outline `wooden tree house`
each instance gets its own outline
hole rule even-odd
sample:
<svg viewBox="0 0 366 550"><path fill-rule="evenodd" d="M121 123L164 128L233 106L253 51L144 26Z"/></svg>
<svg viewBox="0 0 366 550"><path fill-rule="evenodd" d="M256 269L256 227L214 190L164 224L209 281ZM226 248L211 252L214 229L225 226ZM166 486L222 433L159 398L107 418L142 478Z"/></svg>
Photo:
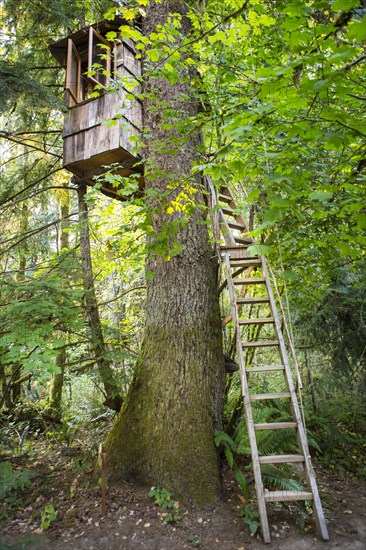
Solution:
<svg viewBox="0 0 366 550"><path fill-rule="evenodd" d="M64 97L68 110L65 116L63 132L63 167L73 173L79 180L91 185L95 184L94 177L107 171L108 166L113 165L113 173L123 176L128 176L137 172L140 190L143 186L142 167L136 163L141 159L136 151L136 142L129 139L138 137L142 127L142 102L138 97L141 87L138 80L141 75L141 62L136 57L135 42L122 36L119 30L124 21L118 18L113 21L104 21L82 29L63 39L50 45L49 50L66 72ZM124 199L111 184L103 181L101 189L106 195Z"/></svg>

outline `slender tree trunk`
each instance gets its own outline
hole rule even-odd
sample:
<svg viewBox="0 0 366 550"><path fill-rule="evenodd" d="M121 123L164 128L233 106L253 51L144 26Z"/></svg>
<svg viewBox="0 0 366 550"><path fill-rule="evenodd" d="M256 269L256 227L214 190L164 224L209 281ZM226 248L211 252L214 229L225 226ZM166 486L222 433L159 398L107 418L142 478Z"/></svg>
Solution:
<svg viewBox="0 0 366 550"><path fill-rule="evenodd" d="M313 379L311 367L308 358L308 353L306 349L305 350L305 363L307 371L308 382L312 405L313 406L313 410L316 411L317 409L317 403L314 384Z"/></svg>
<svg viewBox="0 0 366 550"><path fill-rule="evenodd" d="M11 391L11 387L10 385L11 381L7 381L5 370L5 366L0 363L0 386L1 392L0 407L0 411L5 410L11 410L12 406Z"/></svg>
<svg viewBox="0 0 366 550"><path fill-rule="evenodd" d="M65 363L67 358L66 349L62 349L56 359L56 364L59 368L60 372L53 374L51 381L49 403L50 408L55 412L57 416L60 416L62 407L62 395L64 380ZM66 189L59 199L60 205L61 220L60 225L61 230L60 243L61 252L69 249L69 231L70 199L70 191Z"/></svg>
<svg viewBox="0 0 366 550"><path fill-rule="evenodd" d="M66 351L67 350L63 349L56 358L56 366L60 368L60 372L53 374L51 381L50 389L49 406L51 410L55 413L55 417L58 418L61 416L62 406L62 396L64 381L64 377L66 358Z"/></svg>
<svg viewBox="0 0 366 550"><path fill-rule="evenodd" d="M149 254L146 268L155 275L152 279L148 278L145 334L135 379L127 405L118 416L106 443L109 468L115 476L126 477L169 489L179 498L188 503L203 505L215 502L220 493L219 459L214 443L214 430L220 428L224 380L224 366L217 286L217 261L209 243L204 208L196 208L190 214L171 211L172 202L162 203L159 208L151 200L152 224L157 240L162 233L169 233L169 223L173 222L172 229L180 228L175 237L182 249L167 262L162 255ZM178 124L197 114L198 105L191 91L188 68L176 84L172 85L164 79L145 76L145 91L151 94L144 104L148 168L145 172L145 189L164 193L173 182L180 182L177 189L169 194L169 201L176 200L187 183L191 186L196 205L204 205L204 196L200 179L191 177L190 169L197 156L196 148L201 142L200 135L192 133L188 139L181 139L180 130L167 129L166 123L175 121L179 116ZM169 12L179 12L184 16L185 4L179 1L164 1L160 4L151 3L147 10L144 32L147 36L158 24L164 24ZM173 109L172 118L162 117L162 102L166 107L166 113ZM183 28L186 33L189 29L189 22L183 17ZM148 245L154 246L154 237L150 237Z"/></svg>
<svg viewBox="0 0 366 550"><path fill-rule="evenodd" d="M21 393L21 383L13 383L21 378L22 369L21 365L13 364L12 367L12 386L11 384L12 392L12 401L13 405L20 399ZM25 280L25 275L26 271L27 261L28 248L27 241L20 247L19 266L19 271L16 279L20 282ZM22 206L20 228L21 234L26 234L29 228L29 209L26 201L24 201Z"/></svg>
<svg viewBox="0 0 366 550"><path fill-rule="evenodd" d="M78 190L79 216L80 224L80 244L85 296L85 305L86 315L92 339L92 348L98 366L99 372L104 388L106 398L105 405L116 411L120 410L122 403L122 399L119 394L117 385L114 374L109 361L106 359L107 351L104 340L95 291L93 276L90 246L90 240L88 222L88 211L87 204L85 200L86 190L86 184L80 182Z"/></svg>

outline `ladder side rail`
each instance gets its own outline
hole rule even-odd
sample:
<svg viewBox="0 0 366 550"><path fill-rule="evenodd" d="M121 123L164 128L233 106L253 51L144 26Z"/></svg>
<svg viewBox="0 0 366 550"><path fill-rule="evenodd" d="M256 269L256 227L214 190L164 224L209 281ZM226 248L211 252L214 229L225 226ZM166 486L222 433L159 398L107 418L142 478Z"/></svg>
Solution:
<svg viewBox="0 0 366 550"><path fill-rule="evenodd" d="M219 213L220 225L224 230L222 231L226 245L235 247L237 244L228 222L222 208L220 208ZM241 230L242 233L246 233L249 231L248 226L246 222L241 214L232 214L237 223L240 223L243 227ZM236 203L228 186L226 184L225 188L226 192L231 199L230 203L232 210L236 211L237 207ZM210 189L212 189L213 185L211 181ZM254 242L252 238L250 238L250 242ZM219 202L219 196L217 201L217 198L215 202Z"/></svg>
<svg viewBox="0 0 366 550"><path fill-rule="evenodd" d="M289 391L291 395L291 400L293 412L298 426L299 444L304 456L306 466L305 471L310 488L313 495L313 504L317 525L323 539L329 541L329 536L317 485L309 451L306 435L295 390L288 358L276 305L270 281L265 257L262 257L263 272L266 279L266 287L268 296L270 300L270 304L275 323L275 329L279 343L279 348L282 361L285 368L286 380Z"/></svg>
<svg viewBox="0 0 366 550"><path fill-rule="evenodd" d="M221 229L226 245L232 247L236 246L236 243L232 233L225 216L220 208L219 213L219 221Z"/></svg>
<svg viewBox="0 0 366 550"><path fill-rule="evenodd" d="M233 322L236 335L236 343L242 388L244 405L247 419L247 427L251 451L253 468L257 497L258 507L260 516L263 538L266 543L270 543L270 536L268 520L264 496L264 489L260 465L256 438L251 405L249 395L249 389L245 367L245 363L240 334L240 326L239 326L235 291L231 275L231 268L229 260L229 254L225 254L225 259L228 287L230 298Z"/></svg>
<svg viewBox="0 0 366 550"><path fill-rule="evenodd" d="M307 440L304 429L301 414L293 381L291 369L289 362L286 348L281 328L281 324L276 305L269 277L269 275L266 263L266 259L262 257L263 272L266 279L266 288L274 321L275 330L279 345L280 354L282 362L285 368L286 380L289 392L291 393L291 400L292 402L294 415L299 427L299 433L304 454L309 456L309 452L307 444Z"/></svg>
<svg viewBox="0 0 366 550"><path fill-rule="evenodd" d="M236 221L238 223L242 224L244 227L242 231L245 233L249 232L248 226L246 222L241 214L232 214L232 215ZM233 211L237 210L237 205L233 197L231 192L227 186L227 188L228 190L232 199L230 205Z"/></svg>
<svg viewBox="0 0 366 550"><path fill-rule="evenodd" d="M220 214L215 208L218 203L217 194L211 178L209 175L205 175L204 178L207 183L207 187L209 192L209 196L208 196L211 209L210 216L212 224L213 234L215 241L219 246L220 236Z"/></svg>
<svg viewBox="0 0 366 550"><path fill-rule="evenodd" d="M288 341L292 357L293 357L298 387L301 391L303 388L303 386L299 366L296 354L293 340L291 336L287 321L285 312L276 280L273 271L269 265L269 272L272 276L272 280L277 295L282 317L283 323Z"/></svg>

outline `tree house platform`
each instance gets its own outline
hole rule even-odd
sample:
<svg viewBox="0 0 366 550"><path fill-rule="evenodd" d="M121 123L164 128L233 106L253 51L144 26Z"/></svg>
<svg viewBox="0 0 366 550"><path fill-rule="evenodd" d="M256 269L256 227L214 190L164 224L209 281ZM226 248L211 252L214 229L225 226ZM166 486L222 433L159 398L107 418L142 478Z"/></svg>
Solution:
<svg viewBox="0 0 366 550"><path fill-rule="evenodd" d="M68 107L64 120L63 137L63 167L73 173L76 177L90 185L95 185L95 177L109 171L112 164L112 173L126 177L137 173L140 191L143 191L143 172L137 142L142 126L142 103L139 97L141 90L140 78L141 74L141 62L136 57L136 51L134 41L123 37L119 30L120 26L127 23L119 17L112 21L105 21L85 28L49 46L52 54L66 71L64 100ZM101 191L107 195L123 200L123 196L110 183L102 181Z"/></svg>

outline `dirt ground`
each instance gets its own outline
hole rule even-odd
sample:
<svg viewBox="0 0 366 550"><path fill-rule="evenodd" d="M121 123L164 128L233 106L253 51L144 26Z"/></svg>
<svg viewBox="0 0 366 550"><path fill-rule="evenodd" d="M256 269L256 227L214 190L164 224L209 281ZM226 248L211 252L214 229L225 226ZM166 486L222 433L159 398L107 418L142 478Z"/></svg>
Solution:
<svg viewBox="0 0 366 550"><path fill-rule="evenodd" d="M9 519L1 531L0 550L80 550L133 550L137 549L156 550L180 550L194 548L205 550L261 550L270 548L263 543L259 534L252 535L239 514L244 504L230 470L224 469L224 492L222 500L215 506L200 510L180 508L183 518L179 523L164 523L160 510L148 495L149 487L138 487L125 483L108 489L106 515L101 514L101 490L91 474L90 463L84 464L77 449L48 447L30 464L29 457L17 457L11 461L14 468L31 468L36 474L30 487L20 492L22 505L17 509L8 510ZM272 540L271 547L278 550L366 550L366 483L326 469L316 464L316 471L325 512L329 525L330 541L324 543L318 537L311 517L307 516L304 508L300 509L296 506L270 505L268 509ZM46 504L52 504L57 512L57 518L46 531L40 528L41 513Z"/></svg>

